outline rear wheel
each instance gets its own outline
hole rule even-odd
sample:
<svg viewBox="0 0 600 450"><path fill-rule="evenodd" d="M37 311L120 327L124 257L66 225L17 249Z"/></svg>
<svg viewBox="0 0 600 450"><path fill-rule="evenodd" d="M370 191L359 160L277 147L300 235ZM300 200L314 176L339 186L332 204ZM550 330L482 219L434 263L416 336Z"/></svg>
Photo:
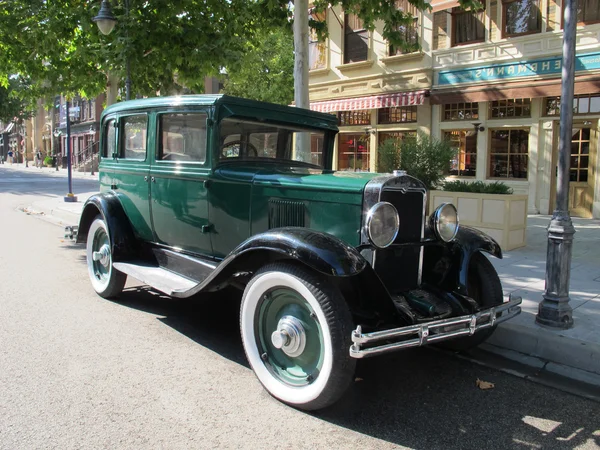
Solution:
<svg viewBox="0 0 600 450"><path fill-rule="evenodd" d="M244 348L249 362L260 382L271 395L288 404L304 410L316 410L330 405L339 399L351 383L355 368L355 360L350 357L349 352L353 322L347 306L339 291L317 275L303 268L284 263L277 263L265 267L257 272L244 291L240 317L241 331Z"/></svg>
<svg viewBox="0 0 600 450"><path fill-rule="evenodd" d="M498 274L492 264L482 253L478 252L472 255L469 266L467 289L470 297L484 308L489 308L503 304L503 297L502 286ZM479 345L489 338L495 330L495 325L494 327L483 329L471 336L464 336L441 343L440 346L457 351L462 351L471 349Z"/></svg>
<svg viewBox="0 0 600 450"><path fill-rule="evenodd" d="M90 280L94 289L101 297L108 298L114 297L120 294L124 287L127 276L113 267L109 231L105 222L99 215L92 223L88 231L86 249L86 256Z"/></svg>

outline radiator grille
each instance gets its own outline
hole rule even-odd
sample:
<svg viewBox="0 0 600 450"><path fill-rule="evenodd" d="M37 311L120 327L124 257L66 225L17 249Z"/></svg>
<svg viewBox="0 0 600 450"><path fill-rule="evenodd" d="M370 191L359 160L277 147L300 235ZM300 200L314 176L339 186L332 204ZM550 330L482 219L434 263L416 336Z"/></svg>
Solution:
<svg viewBox="0 0 600 450"><path fill-rule="evenodd" d="M400 292L416 288L419 284L421 246L417 244L421 239L424 216L423 211L424 193L417 191L388 190L381 192L381 201L387 201L396 207L400 220L399 232L394 243L414 243L418 245L392 248L376 251L375 262L375 270L388 290L393 293Z"/></svg>
<svg viewBox="0 0 600 450"><path fill-rule="evenodd" d="M398 212L400 220L400 228L395 243L418 242L421 238L422 229L424 217L423 209L424 195L422 192L412 191L403 192L398 190L384 190L381 194L381 201L385 201L390 203L395 206Z"/></svg>
<svg viewBox="0 0 600 450"><path fill-rule="evenodd" d="M284 200L269 200L269 229L290 226L297 226L302 227L306 226L306 212L304 203Z"/></svg>

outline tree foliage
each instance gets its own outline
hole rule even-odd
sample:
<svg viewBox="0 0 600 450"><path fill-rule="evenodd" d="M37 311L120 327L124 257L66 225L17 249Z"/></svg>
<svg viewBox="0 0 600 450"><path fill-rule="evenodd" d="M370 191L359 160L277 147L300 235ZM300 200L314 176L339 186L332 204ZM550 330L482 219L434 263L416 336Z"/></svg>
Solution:
<svg viewBox="0 0 600 450"><path fill-rule="evenodd" d="M246 51L237 69L233 70L229 73L224 86L224 92L227 94L287 105L293 101L294 95L293 69L294 65L293 37L290 29L284 28L276 28L272 30L263 31L257 38L257 42L248 41Z"/></svg>
<svg viewBox="0 0 600 450"><path fill-rule="evenodd" d="M0 121L5 122L15 121L20 122L32 116L35 106L30 98L27 94L29 87L22 78L14 77L6 81L6 86L0 86Z"/></svg>
<svg viewBox="0 0 600 450"><path fill-rule="evenodd" d="M129 12L125 11L123 0L114 0L110 3L118 24L108 37L101 34L92 19L98 12L101 2L97 0L5 0L0 3L0 84L6 87L10 74L22 74L31 80L31 96L38 96L60 92L66 94L82 93L93 97L105 89L107 72L116 73L121 80L125 79L126 60L130 65L133 95L153 95L180 90L183 85L193 91L201 91L205 75L218 74L221 67L237 68L247 48L248 41L253 41L256 30L273 21L277 14L267 17L258 13L259 3L245 0L221 0L129 1Z"/></svg>

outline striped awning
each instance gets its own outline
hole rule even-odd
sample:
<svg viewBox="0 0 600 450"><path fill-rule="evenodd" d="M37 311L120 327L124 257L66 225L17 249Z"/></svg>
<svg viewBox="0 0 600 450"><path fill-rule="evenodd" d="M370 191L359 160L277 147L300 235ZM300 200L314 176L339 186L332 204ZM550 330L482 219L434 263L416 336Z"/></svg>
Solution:
<svg viewBox="0 0 600 450"><path fill-rule="evenodd" d="M5 129L1 131L2 134L6 133L10 133L12 130L14 126L14 122L12 122L8 124L8 125Z"/></svg>
<svg viewBox="0 0 600 450"><path fill-rule="evenodd" d="M326 113L337 111L363 110L405 106L414 106L423 105L426 91L421 91L407 92L386 94L364 97L340 99L310 103L310 110Z"/></svg>

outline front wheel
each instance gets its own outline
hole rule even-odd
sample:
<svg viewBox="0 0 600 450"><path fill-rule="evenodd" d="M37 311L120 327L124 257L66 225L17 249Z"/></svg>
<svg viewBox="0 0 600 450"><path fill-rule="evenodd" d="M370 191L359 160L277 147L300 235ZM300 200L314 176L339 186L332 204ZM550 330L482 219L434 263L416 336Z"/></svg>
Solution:
<svg viewBox="0 0 600 450"><path fill-rule="evenodd" d="M94 290L103 298L111 298L116 296L122 292L126 281L126 275L113 268L111 247L108 228L105 221L99 216L92 223L88 231L86 249L86 255L89 277Z"/></svg>
<svg viewBox="0 0 600 450"><path fill-rule="evenodd" d="M316 410L331 405L341 397L352 381L356 363L349 354L353 324L352 317L342 296L337 289L321 277L301 267L284 263L275 263L262 268L251 280L244 291L240 317L242 339L247 358L259 381L272 396L292 406L305 410Z"/></svg>

